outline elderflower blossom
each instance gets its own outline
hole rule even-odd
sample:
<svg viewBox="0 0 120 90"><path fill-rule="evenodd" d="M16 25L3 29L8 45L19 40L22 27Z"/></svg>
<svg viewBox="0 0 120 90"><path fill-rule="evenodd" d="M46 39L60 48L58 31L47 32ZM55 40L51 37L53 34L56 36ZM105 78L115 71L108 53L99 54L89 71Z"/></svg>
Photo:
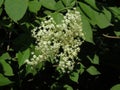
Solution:
<svg viewBox="0 0 120 90"><path fill-rule="evenodd" d="M63 19L61 24L56 24L52 17L48 16L48 19L46 19L42 21L40 26L33 29L32 31L32 35L36 40L35 52L32 52L31 55L33 57L28 60L26 60L26 63L31 66L34 67L38 65L40 63L48 60L53 62L58 63L58 68L63 72L68 72L73 70L76 58L77 59L78 59L77 54L80 50L80 47L79 47L83 42L85 38L84 37L84 33L82 31L82 25L81 16L79 12L74 9L72 10L67 10L69 11L65 14L64 19ZM37 51L37 54L34 53Z"/></svg>

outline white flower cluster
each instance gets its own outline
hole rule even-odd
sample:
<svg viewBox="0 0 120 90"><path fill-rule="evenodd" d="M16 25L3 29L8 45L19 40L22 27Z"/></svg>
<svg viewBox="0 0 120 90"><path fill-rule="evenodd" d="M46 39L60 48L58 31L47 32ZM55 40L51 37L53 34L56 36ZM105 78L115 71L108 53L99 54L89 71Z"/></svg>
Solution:
<svg viewBox="0 0 120 90"><path fill-rule="evenodd" d="M77 54L80 50L79 46L83 43L84 39L84 33L82 31L82 25L81 16L79 12L75 9L71 10L68 10L68 11L64 17L61 24L56 24L52 17L48 16L48 18L42 21L40 26L32 30L32 36L37 39L36 40L35 52L32 52L32 59L31 57L28 61L27 59L26 62L28 65L34 66L33 67L37 66L40 62L47 61L47 60L53 62L58 63L58 68L63 72L69 71L73 70L75 61L75 60L79 58L77 58ZM37 55L36 53L37 51Z"/></svg>

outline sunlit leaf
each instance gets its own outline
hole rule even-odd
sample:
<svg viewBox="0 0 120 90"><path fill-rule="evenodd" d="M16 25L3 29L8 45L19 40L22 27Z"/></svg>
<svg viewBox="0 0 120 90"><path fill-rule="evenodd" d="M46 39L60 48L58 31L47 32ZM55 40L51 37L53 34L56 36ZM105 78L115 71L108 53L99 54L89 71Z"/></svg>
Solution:
<svg viewBox="0 0 120 90"><path fill-rule="evenodd" d="M52 14L51 15L57 24L60 24L61 23L63 19L63 15L60 13L56 12Z"/></svg>
<svg viewBox="0 0 120 90"><path fill-rule="evenodd" d="M55 6L56 8L56 10L60 10L65 8L62 2L63 1L58 1Z"/></svg>
<svg viewBox="0 0 120 90"><path fill-rule="evenodd" d="M83 32L85 36L85 40L91 43L95 43L93 41L93 34L92 29L87 19L83 16L82 17L83 28Z"/></svg>
<svg viewBox="0 0 120 90"><path fill-rule="evenodd" d="M120 20L120 8L114 7L109 7L109 8L114 15L114 16Z"/></svg>
<svg viewBox="0 0 120 90"><path fill-rule="evenodd" d="M100 12L96 11L86 4L81 2L80 3L79 2L80 6L84 12L87 17L88 17L91 22L91 24L95 24L99 26L101 28L105 28L111 25L110 21L109 21L107 16L109 15L105 15L105 13L104 13L101 11L102 12L98 11ZM109 13L105 11L107 14ZM111 16L109 16L109 17L110 17Z"/></svg>
<svg viewBox="0 0 120 90"><path fill-rule="evenodd" d="M113 86L110 90L120 90L120 84L117 84Z"/></svg>
<svg viewBox="0 0 120 90"><path fill-rule="evenodd" d="M8 85L12 83L14 82L10 81L7 77L4 77L1 73L0 76L0 86L3 86Z"/></svg>
<svg viewBox="0 0 120 90"><path fill-rule="evenodd" d="M13 71L10 65L5 61L0 61L1 65L2 64L4 72L5 75L10 76L14 75L13 72Z"/></svg>
<svg viewBox="0 0 120 90"><path fill-rule="evenodd" d="M108 19L105 14L101 13L96 13L95 17L96 19L96 24L101 28L105 28L111 25L110 21Z"/></svg>
<svg viewBox="0 0 120 90"><path fill-rule="evenodd" d="M6 62L6 59L10 59L10 57L8 53L3 54L0 58L0 64L1 64L3 68L4 74L8 76L12 76L13 75L13 71L11 66Z"/></svg>
<svg viewBox="0 0 120 90"><path fill-rule="evenodd" d="M99 75L101 73L95 68L97 67L91 66L87 69L87 72L91 75Z"/></svg>
<svg viewBox="0 0 120 90"><path fill-rule="evenodd" d="M75 2L74 0L63 0L61 1L65 4L64 5L68 7L69 6L74 6Z"/></svg>
<svg viewBox="0 0 120 90"><path fill-rule="evenodd" d="M115 36L119 36L120 38L120 31L115 31L113 32L117 35Z"/></svg>
<svg viewBox="0 0 120 90"><path fill-rule="evenodd" d="M91 62L91 63L95 64L99 64L99 57L95 54L93 59L88 56L88 58Z"/></svg>
<svg viewBox="0 0 120 90"><path fill-rule="evenodd" d="M56 10L56 1L54 0L40 0L42 5L46 8L52 10Z"/></svg>
<svg viewBox="0 0 120 90"><path fill-rule="evenodd" d="M27 9L28 5L28 0L5 0L5 10L8 15L12 20L16 22L21 19L24 15Z"/></svg>
<svg viewBox="0 0 120 90"><path fill-rule="evenodd" d="M25 62L25 60L29 58L30 54L30 49L29 48L27 49L26 50L22 52L18 52L16 55L16 56L18 60L19 67L21 67Z"/></svg>
<svg viewBox="0 0 120 90"><path fill-rule="evenodd" d="M36 13L40 10L41 6L41 2L37 0L33 0L35 1L29 1L29 9L31 12Z"/></svg>
<svg viewBox="0 0 120 90"><path fill-rule="evenodd" d="M112 18L112 15L110 11L105 8L104 7L103 12L108 20L110 22Z"/></svg>
<svg viewBox="0 0 120 90"><path fill-rule="evenodd" d="M85 0L85 2L92 6L94 9L98 10L98 9L96 5L96 1L94 0Z"/></svg>
<svg viewBox="0 0 120 90"><path fill-rule="evenodd" d="M83 74L85 70L85 66L81 63L80 65L79 74Z"/></svg>
<svg viewBox="0 0 120 90"><path fill-rule="evenodd" d="M93 19L94 16L95 18L95 11L89 6L84 3L80 2L79 3L79 4L82 9L87 16L88 17L91 19Z"/></svg>
<svg viewBox="0 0 120 90"><path fill-rule="evenodd" d="M2 54L2 56L0 58L1 62L2 61L6 59L10 59L10 57L8 53L6 53Z"/></svg>
<svg viewBox="0 0 120 90"><path fill-rule="evenodd" d="M43 12L47 15L51 15L53 13L49 10L46 10Z"/></svg>
<svg viewBox="0 0 120 90"><path fill-rule="evenodd" d="M28 66L24 69L26 69L26 73L25 74L26 76L31 73L32 75L36 75L37 74L37 70L31 68L31 66Z"/></svg>
<svg viewBox="0 0 120 90"><path fill-rule="evenodd" d="M72 72L70 76L70 79L75 82L78 82L79 76L79 72L78 71L76 72Z"/></svg>
<svg viewBox="0 0 120 90"><path fill-rule="evenodd" d="M72 90L74 89L70 86L66 84L67 85L64 85L65 90Z"/></svg>

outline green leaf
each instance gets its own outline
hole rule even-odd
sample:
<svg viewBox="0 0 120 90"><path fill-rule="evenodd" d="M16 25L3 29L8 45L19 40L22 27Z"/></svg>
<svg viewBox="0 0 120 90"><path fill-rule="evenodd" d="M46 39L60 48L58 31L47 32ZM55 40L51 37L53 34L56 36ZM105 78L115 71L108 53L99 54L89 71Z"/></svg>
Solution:
<svg viewBox="0 0 120 90"><path fill-rule="evenodd" d="M120 37L120 31L115 31L113 32L117 35L116 36Z"/></svg>
<svg viewBox="0 0 120 90"><path fill-rule="evenodd" d="M11 59L8 53L6 53L2 54L2 56L0 57L0 61L2 61L6 59Z"/></svg>
<svg viewBox="0 0 120 90"><path fill-rule="evenodd" d="M91 75L99 75L101 73L95 68L97 67L91 66L87 69L87 72Z"/></svg>
<svg viewBox="0 0 120 90"><path fill-rule="evenodd" d="M89 6L84 3L80 2L79 3L79 4L81 8L88 18L93 19L93 16L95 19L95 11Z"/></svg>
<svg viewBox="0 0 120 90"><path fill-rule="evenodd" d="M36 75L38 73L37 70L31 68L31 66L28 66L24 69L26 69L26 73L25 74L26 76L31 73L33 74L31 75Z"/></svg>
<svg viewBox="0 0 120 90"><path fill-rule="evenodd" d="M29 1L29 8L30 12L36 13L40 10L41 6L41 2L37 0L33 0L35 1Z"/></svg>
<svg viewBox="0 0 120 90"><path fill-rule="evenodd" d="M60 13L56 12L52 14L51 15L57 24L58 24L62 23L63 17L64 16Z"/></svg>
<svg viewBox="0 0 120 90"><path fill-rule="evenodd" d="M93 59L91 59L88 55L88 59L92 62L91 63L95 64L99 64L99 57L95 54Z"/></svg>
<svg viewBox="0 0 120 90"><path fill-rule="evenodd" d="M10 76L14 75L13 72L13 71L10 65L5 61L0 61L1 65L2 64L4 72L5 75Z"/></svg>
<svg viewBox="0 0 120 90"><path fill-rule="evenodd" d="M25 62L25 60L29 58L30 54L30 49L29 48L27 49L26 50L22 52L18 52L16 55L17 59L18 57L18 63L20 68Z"/></svg>
<svg viewBox="0 0 120 90"><path fill-rule="evenodd" d="M78 82L79 76L79 72L78 71L76 72L72 72L70 76L70 79L75 82Z"/></svg>
<svg viewBox="0 0 120 90"><path fill-rule="evenodd" d="M62 2L63 1L58 1L55 6L56 8L56 10L61 10L65 8Z"/></svg>
<svg viewBox="0 0 120 90"><path fill-rule="evenodd" d="M93 34L92 29L87 19L85 18L87 17L82 16L83 29L83 32L85 36L85 39L87 42L94 43L93 40Z"/></svg>
<svg viewBox="0 0 120 90"><path fill-rule="evenodd" d="M120 84L117 84L113 86L110 90L120 90Z"/></svg>
<svg viewBox="0 0 120 90"><path fill-rule="evenodd" d="M49 15L51 15L53 13L49 10L44 10L44 14Z"/></svg>
<svg viewBox="0 0 120 90"><path fill-rule="evenodd" d="M40 0L42 5L46 8L52 10L56 10L56 1L54 0Z"/></svg>
<svg viewBox="0 0 120 90"><path fill-rule="evenodd" d="M5 75L10 76L14 75L13 72L13 71L10 65L4 60L9 59L10 59L10 57L8 53L3 54L0 58L0 64L2 65L3 69Z"/></svg>
<svg viewBox="0 0 120 90"><path fill-rule="evenodd" d="M108 21L110 22L112 18L112 15L110 11L105 8L103 8L103 12L105 15Z"/></svg>
<svg viewBox="0 0 120 90"><path fill-rule="evenodd" d="M72 90L74 89L70 86L66 84L67 85L64 85L65 90Z"/></svg>
<svg viewBox="0 0 120 90"><path fill-rule="evenodd" d="M99 64L99 57L96 55L95 55L92 62L94 64Z"/></svg>
<svg viewBox="0 0 120 90"><path fill-rule="evenodd" d="M0 0L0 8L2 5L4 0Z"/></svg>
<svg viewBox="0 0 120 90"><path fill-rule="evenodd" d="M83 74L85 70L85 67L81 62L79 72L80 75Z"/></svg>
<svg viewBox="0 0 120 90"><path fill-rule="evenodd" d="M9 80L9 79L5 77L1 74L0 75L0 86L3 86L8 85L12 83L13 83L13 82Z"/></svg>
<svg viewBox="0 0 120 90"><path fill-rule="evenodd" d="M85 2L92 6L94 9L99 10L96 5L96 4L95 0L85 0Z"/></svg>
<svg viewBox="0 0 120 90"><path fill-rule="evenodd" d="M75 2L75 0L62 0L62 1L65 5L66 7L73 6L74 6Z"/></svg>
<svg viewBox="0 0 120 90"><path fill-rule="evenodd" d="M101 29L102 27L102 29L107 27L111 25L110 20L109 22L108 17L105 17L107 16L103 13L105 12L100 12L96 11L86 4L81 2L80 3L79 2L80 6L85 14L89 19L91 22L91 24L95 25L93 24L95 24L99 26Z"/></svg>
<svg viewBox="0 0 120 90"><path fill-rule="evenodd" d="M114 7L109 7L109 9L114 15L114 16L120 20L120 8Z"/></svg>
<svg viewBox="0 0 120 90"><path fill-rule="evenodd" d="M106 14L100 13L96 13L96 17L95 15L96 19L96 24L101 28L105 28L111 25L110 21L108 19L105 15Z"/></svg>
<svg viewBox="0 0 120 90"><path fill-rule="evenodd" d="M5 10L8 15L12 20L16 22L21 19L24 15L27 9L28 4L28 0L5 0Z"/></svg>

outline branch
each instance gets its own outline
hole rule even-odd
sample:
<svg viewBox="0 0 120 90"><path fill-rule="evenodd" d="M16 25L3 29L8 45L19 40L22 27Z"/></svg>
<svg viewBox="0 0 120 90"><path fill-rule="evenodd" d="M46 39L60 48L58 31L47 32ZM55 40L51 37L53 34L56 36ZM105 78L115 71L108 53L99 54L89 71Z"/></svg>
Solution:
<svg viewBox="0 0 120 90"><path fill-rule="evenodd" d="M104 37L114 39L120 39L120 37L116 36L111 36L104 34L102 34Z"/></svg>

